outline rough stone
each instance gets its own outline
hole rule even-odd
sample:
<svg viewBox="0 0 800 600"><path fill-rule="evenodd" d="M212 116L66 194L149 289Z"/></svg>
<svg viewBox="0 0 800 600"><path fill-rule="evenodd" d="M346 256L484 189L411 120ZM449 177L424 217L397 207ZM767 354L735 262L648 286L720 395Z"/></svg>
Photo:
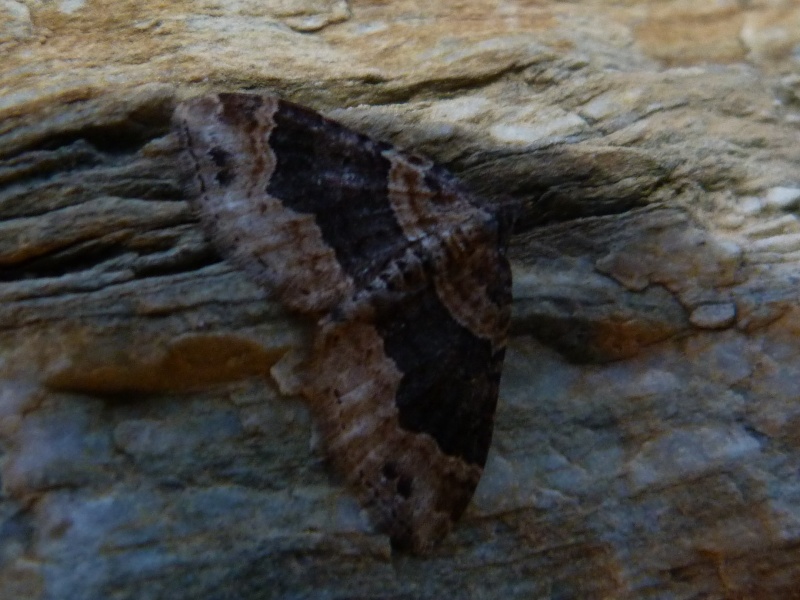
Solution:
<svg viewBox="0 0 800 600"><path fill-rule="evenodd" d="M467 2L370 1L113 3L67 0L56 3L0 2L0 533L0 597L44 598L532 598L796 598L800 573L800 308L798 299L800 138L800 8L794 0L739 2ZM484 197L515 197L523 207L511 248L515 303L493 444L480 486L465 516L431 558L393 553L323 462L307 409L292 393L292 363L310 349L310 324L290 315L212 251L187 205L175 171L176 142L168 133L172 108L188 96L222 90L271 92L308 105L358 130L442 162Z"/></svg>

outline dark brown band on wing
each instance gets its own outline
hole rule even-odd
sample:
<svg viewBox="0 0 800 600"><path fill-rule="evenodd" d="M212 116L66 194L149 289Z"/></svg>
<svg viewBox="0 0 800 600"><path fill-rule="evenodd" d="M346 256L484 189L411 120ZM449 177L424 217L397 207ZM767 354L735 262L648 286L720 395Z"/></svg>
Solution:
<svg viewBox="0 0 800 600"><path fill-rule="evenodd" d="M484 466L490 444L504 349L493 351L491 340L479 338L456 321L443 304L432 286L425 286L406 296L401 303L388 303L383 306L378 298L373 305L376 310L375 326L384 342L384 350L403 374L395 400L400 425L406 430L430 435L445 454L459 457L472 464Z"/></svg>
<svg viewBox="0 0 800 600"><path fill-rule="evenodd" d="M334 249L337 258L345 272L352 277L357 286L366 284L408 243L395 218L387 197L387 184L390 162L381 154L388 146L346 129L307 109L282 101L274 116L274 127L269 141L277 162L267 189L269 195L278 198L286 207L298 212L313 215L326 243Z"/></svg>

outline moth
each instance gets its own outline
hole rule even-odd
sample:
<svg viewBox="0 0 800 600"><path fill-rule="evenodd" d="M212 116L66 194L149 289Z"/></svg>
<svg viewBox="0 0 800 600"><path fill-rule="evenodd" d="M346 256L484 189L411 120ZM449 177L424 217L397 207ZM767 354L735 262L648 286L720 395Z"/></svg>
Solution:
<svg viewBox="0 0 800 600"><path fill-rule="evenodd" d="M446 535L467 507L481 476L490 445L510 314L511 276L506 254L511 222L507 215L468 193L452 175L427 159L357 133L305 107L268 95L225 93L192 98L176 107L173 124L181 140L181 162L189 180L186 192L215 248L288 307L315 320L317 326L302 391L320 430L327 458L350 486L378 529L389 535L395 547L425 554Z"/></svg>

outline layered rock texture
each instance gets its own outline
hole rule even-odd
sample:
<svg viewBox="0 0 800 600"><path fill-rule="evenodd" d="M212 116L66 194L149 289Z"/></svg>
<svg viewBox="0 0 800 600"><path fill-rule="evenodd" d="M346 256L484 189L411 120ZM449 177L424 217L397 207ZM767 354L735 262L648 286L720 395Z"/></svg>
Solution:
<svg viewBox="0 0 800 600"><path fill-rule="evenodd" d="M800 583L800 4L792 0L737 2L359 1L125 2L0 2L0 542L0 598L82 599L131 598L798 598ZM430 557L393 552L323 461L307 408L290 390L294 365L308 348L313 323L289 314L211 249L184 198L169 121L176 102L194 94L227 90L268 91L313 107L355 129L440 161L486 198L515 197L523 207L512 243L514 313L493 444L483 479L464 519Z"/></svg>

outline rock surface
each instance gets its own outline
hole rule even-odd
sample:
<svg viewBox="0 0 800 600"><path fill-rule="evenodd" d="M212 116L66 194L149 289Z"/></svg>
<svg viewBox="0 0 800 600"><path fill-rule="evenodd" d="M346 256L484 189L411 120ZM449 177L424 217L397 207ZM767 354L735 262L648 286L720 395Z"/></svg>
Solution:
<svg viewBox="0 0 800 600"><path fill-rule="evenodd" d="M715 2L453 2L306 0L296 2L116 3L71 0L49 3L0 1L0 506L0 598L85 599L128 598L797 598L800 587L800 116L800 5L795 1ZM309 324L286 313L211 250L182 196L168 124L175 101L206 90L272 90L368 133L433 157L488 197L513 196L525 204L513 244L514 318L492 452L478 494L457 529L430 558L394 554L321 461L306 408L279 388L309 340Z"/></svg>

